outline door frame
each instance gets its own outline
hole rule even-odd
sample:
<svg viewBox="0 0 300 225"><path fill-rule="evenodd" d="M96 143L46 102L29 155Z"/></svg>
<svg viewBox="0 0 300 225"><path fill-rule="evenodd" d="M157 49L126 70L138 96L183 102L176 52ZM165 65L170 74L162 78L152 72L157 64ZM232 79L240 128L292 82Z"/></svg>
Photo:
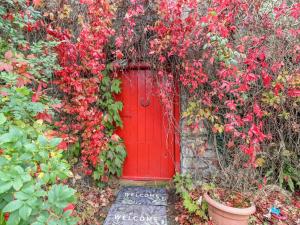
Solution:
<svg viewBox="0 0 300 225"><path fill-rule="evenodd" d="M181 169L181 149L180 132L177 131L180 131L180 115L181 109L180 104L181 106L180 97L180 86L178 81L176 81L175 91L174 108L175 129L174 134L174 154L175 162L174 169L175 169L174 173L180 173ZM151 70L151 65L147 63L140 62L138 63L129 63L129 64L125 66L121 66L117 63L113 63L113 72L120 72L130 70ZM141 177L138 177L134 180L146 180Z"/></svg>

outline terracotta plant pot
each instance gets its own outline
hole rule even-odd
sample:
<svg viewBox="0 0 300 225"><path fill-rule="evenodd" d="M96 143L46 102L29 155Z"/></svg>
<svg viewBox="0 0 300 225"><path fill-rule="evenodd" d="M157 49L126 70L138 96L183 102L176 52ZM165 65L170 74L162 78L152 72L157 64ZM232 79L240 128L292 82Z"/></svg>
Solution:
<svg viewBox="0 0 300 225"><path fill-rule="evenodd" d="M250 215L254 213L256 209L254 205L250 207L246 208L236 208L227 206L220 203L216 201L209 197L210 196L206 193L205 192L204 197L208 204L208 211L209 215L212 219L215 225L248 225L248 220Z"/></svg>

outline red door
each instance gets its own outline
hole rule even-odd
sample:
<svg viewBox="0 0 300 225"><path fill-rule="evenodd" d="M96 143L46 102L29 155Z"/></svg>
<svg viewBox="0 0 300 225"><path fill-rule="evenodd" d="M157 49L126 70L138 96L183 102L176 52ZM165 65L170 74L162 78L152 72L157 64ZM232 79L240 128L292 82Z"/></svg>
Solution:
<svg viewBox="0 0 300 225"><path fill-rule="evenodd" d="M119 134L124 140L127 152L127 156L123 170L123 178L137 180L146 180L169 179L173 177L175 171L174 162L175 164L174 153L174 129L170 129L167 118L165 114L158 95L158 90L153 79L153 73L149 70L129 70L122 73L122 92L119 97L124 105L121 115L123 122L123 128L119 130Z"/></svg>

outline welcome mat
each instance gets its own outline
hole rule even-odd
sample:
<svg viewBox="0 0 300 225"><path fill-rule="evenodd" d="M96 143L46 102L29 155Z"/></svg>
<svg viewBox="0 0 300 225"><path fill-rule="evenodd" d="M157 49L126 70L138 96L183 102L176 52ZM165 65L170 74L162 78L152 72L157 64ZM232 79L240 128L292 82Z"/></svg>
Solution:
<svg viewBox="0 0 300 225"><path fill-rule="evenodd" d="M166 212L167 198L167 194L165 188L157 188L135 187L123 187L119 192L117 197L116 202L110 209L107 217L103 225L167 225L167 216Z"/></svg>
<svg viewBox="0 0 300 225"><path fill-rule="evenodd" d="M137 187L123 187L119 192L116 201L116 203L122 204L135 205L147 205L162 206L166 206L167 204L167 194L165 189L163 188L157 188Z"/></svg>
<svg viewBox="0 0 300 225"><path fill-rule="evenodd" d="M164 206L137 205L132 205L114 204L111 208L107 217L104 223L104 225L167 225L166 207Z"/></svg>

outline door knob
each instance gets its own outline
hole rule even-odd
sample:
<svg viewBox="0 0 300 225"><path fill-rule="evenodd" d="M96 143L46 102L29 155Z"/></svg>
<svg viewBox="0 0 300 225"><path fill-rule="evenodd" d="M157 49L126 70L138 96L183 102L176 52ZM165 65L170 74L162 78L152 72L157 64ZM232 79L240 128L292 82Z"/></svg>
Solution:
<svg viewBox="0 0 300 225"><path fill-rule="evenodd" d="M141 106L146 107L150 105L150 100L149 99L145 100L143 98L140 102Z"/></svg>

